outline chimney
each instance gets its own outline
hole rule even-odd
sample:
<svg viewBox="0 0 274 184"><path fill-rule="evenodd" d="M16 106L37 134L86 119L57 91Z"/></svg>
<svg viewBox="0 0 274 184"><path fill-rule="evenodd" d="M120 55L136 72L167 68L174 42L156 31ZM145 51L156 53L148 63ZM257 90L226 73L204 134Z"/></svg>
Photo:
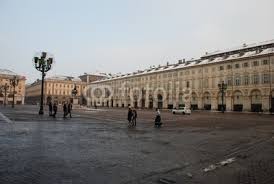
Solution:
<svg viewBox="0 0 274 184"><path fill-rule="evenodd" d="M182 60L178 60L178 64L182 64Z"/></svg>

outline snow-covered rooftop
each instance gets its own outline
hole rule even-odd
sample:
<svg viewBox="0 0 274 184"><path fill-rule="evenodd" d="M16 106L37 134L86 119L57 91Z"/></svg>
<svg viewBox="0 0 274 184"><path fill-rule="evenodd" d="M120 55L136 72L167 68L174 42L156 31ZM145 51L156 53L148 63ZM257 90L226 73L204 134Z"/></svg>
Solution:
<svg viewBox="0 0 274 184"><path fill-rule="evenodd" d="M0 74L5 75L19 75L14 72L10 70L6 69L0 69Z"/></svg>
<svg viewBox="0 0 274 184"><path fill-rule="evenodd" d="M205 59L203 55L200 59L193 60L195 59L192 59L188 61L181 62L174 64L169 64L164 66L152 67L149 68L142 71L138 70L140 71L124 74L120 74L109 76L107 78L92 82L93 84L110 81L114 79L120 79L127 78L133 76L139 76L148 74L175 70L185 68L214 63L244 58L262 55L270 54L274 54L274 40L270 40L270 41L263 42L256 44L245 45L245 47L239 47L234 49L226 50L225 52L221 52L212 54L212 57L207 57ZM266 46L267 44L267 47L260 47L260 49L254 50L246 50L246 48L250 48L260 46ZM227 54L231 51L238 51L238 53ZM227 53L222 55L224 56L222 56L218 54L225 53ZM213 57L215 56L213 55L219 55L217 56ZM209 56L210 54L205 55Z"/></svg>
<svg viewBox="0 0 274 184"><path fill-rule="evenodd" d="M98 71L94 73L92 72L88 73L84 73L84 75L91 75L103 77L109 77L113 75L111 74L104 73L102 72L98 72Z"/></svg>
<svg viewBox="0 0 274 184"><path fill-rule="evenodd" d="M221 50L214 51L209 53L207 53L203 56L201 57L207 57L220 54L234 51L239 51L239 50L251 48L260 46L265 45L274 44L274 39L270 40L257 43L247 44L243 44L242 46L238 47L232 48Z"/></svg>
<svg viewBox="0 0 274 184"><path fill-rule="evenodd" d="M63 80L68 81L81 82L81 79L77 77L66 76L58 75L54 75L56 76L46 77L46 80L52 80L65 81Z"/></svg>

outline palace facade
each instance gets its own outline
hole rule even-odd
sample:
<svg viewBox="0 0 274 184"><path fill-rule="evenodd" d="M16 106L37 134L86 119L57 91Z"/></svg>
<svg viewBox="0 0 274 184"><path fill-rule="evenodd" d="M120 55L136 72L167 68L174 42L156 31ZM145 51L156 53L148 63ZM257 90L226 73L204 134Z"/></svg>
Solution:
<svg viewBox="0 0 274 184"><path fill-rule="evenodd" d="M223 102L224 106L227 111L273 111L274 107L274 40L249 45L245 44L237 48L205 54L198 59L187 60L180 60L175 64L168 64L164 66L152 67L148 69L127 74L114 76L101 80L93 82L88 86L88 105L93 106L124 107L130 105L137 108L176 108L186 106L188 100L192 109L216 110L220 110L222 106L222 93L217 85L223 82L228 85L223 97ZM188 94L186 98L185 94Z"/></svg>
<svg viewBox="0 0 274 184"><path fill-rule="evenodd" d="M44 84L44 103L47 104L51 101L58 104L61 104L66 101L71 101L73 98L72 94L72 90L76 87L78 94L74 97L78 99L80 104L84 103L82 96L83 91L86 87L86 83L81 81L81 79L79 78L70 77L66 76L52 76L54 77L49 77L45 79ZM26 103L29 104L36 104L40 103L41 87L41 80L38 80L33 83L27 86L26 89Z"/></svg>
<svg viewBox="0 0 274 184"><path fill-rule="evenodd" d="M25 102L25 84L26 78L17 74L12 71L5 69L0 69L0 104L12 104L13 100L13 92L14 90L12 85L10 81L12 79L16 76L18 80L18 83L15 88L15 99L14 97L15 104L24 104Z"/></svg>
<svg viewBox="0 0 274 184"><path fill-rule="evenodd" d="M44 82L44 103L46 104L50 101L55 102L53 103L61 104L66 101L71 101L76 99L79 105L86 105L86 100L83 94L88 83L101 79L106 78L106 75L100 73L92 74L88 74L86 73L78 77L64 76L57 76L47 77ZM29 104L36 104L40 103L41 87L41 80L38 80L33 83L29 85L27 85L26 90L26 103ZM73 96L72 92L75 88L76 87L77 92L76 96Z"/></svg>

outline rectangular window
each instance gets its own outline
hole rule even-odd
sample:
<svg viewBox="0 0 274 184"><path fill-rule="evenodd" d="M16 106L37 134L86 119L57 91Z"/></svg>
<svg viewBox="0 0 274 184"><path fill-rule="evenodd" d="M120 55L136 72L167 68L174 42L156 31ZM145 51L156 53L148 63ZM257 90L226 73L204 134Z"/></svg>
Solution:
<svg viewBox="0 0 274 184"><path fill-rule="evenodd" d="M253 74L253 84L259 84L259 77L256 73L254 76Z"/></svg>
<svg viewBox="0 0 274 184"><path fill-rule="evenodd" d="M259 66L259 62L257 61L253 61L253 66Z"/></svg>
<svg viewBox="0 0 274 184"><path fill-rule="evenodd" d="M241 85L241 82L240 77L236 77L235 80L235 85L237 86Z"/></svg>
<svg viewBox="0 0 274 184"><path fill-rule="evenodd" d="M227 84L228 86L232 86L232 77L228 77L227 80Z"/></svg>
<svg viewBox="0 0 274 184"><path fill-rule="evenodd" d="M244 85L249 85L249 76L247 75L245 76L244 77Z"/></svg>
<svg viewBox="0 0 274 184"><path fill-rule="evenodd" d="M231 69L232 68L231 65L227 65L227 69Z"/></svg>
<svg viewBox="0 0 274 184"><path fill-rule="evenodd" d="M268 65L268 60L263 60L262 63L262 65Z"/></svg>
<svg viewBox="0 0 274 184"><path fill-rule="evenodd" d="M249 66L247 62L245 62L244 64L243 62L243 67L248 67Z"/></svg>
<svg viewBox="0 0 274 184"><path fill-rule="evenodd" d="M219 70L224 70L224 68L225 67L221 66L220 65Z"/></svg>
<svg viewBox="0 0 274 184"><path fill-rule="evenodd" d="M236 69L240 68L240 65L239 64L235 64L235 68L238 68Z"/></svg>
<svg viewBox="0 0 274 184"><path fill-rule="evenodd" d="M268 84L270 81L270 75L268 74L263 74L263 78L262 76L263 80L263 84Z"/></svg>
<svg viewBox="0 0 274 184"><path fill-rule="evenodd" d="M208 88L208 79L204 79L204 88Z"/></svg>

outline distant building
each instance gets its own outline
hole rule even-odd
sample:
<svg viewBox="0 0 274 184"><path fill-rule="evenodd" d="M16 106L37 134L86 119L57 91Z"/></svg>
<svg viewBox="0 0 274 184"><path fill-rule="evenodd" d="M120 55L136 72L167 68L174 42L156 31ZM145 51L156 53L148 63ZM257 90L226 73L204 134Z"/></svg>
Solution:
<svg viewBox="0 0 274 184"><path fill-rule="evenodd" d="M17 76L19 80L18 84L15 88L15 104L24 104L25 102L25 84L26 78L17 74L12 71L5 69L0 69L0 104L4 104L5 99L6 100L6 104L12 104L13 98L13 87L10 83L10 79L14 78L14 76ZM5 91L4 87L6 83L8 87L6 91L6 98L5 95Z"/></svg>
<svg viewBox="0 0 274 184"><path fill-rule="evenodd" d="M109 74L101 73L97 72L99 73L92 73L94 74L90 73L85 73L82 75L78 77L84 82L89 83L100 80L105 79L109 77Z"/></svg>
<svg viewBox="0 0 274 184"><path fill-rule="evenodd" d="M82 82L81 78L76 78L68 76L52 76L54 77L49 77L45 79L44 88L44 103L46 104L50 101L54 102L58 104L61 104L66 101L72 101L73 97L72 95L72 91L75 87L75 85L78 92L76 96L78 100L79 104L86 104L86 102L83 96L83 90L84 92L86 86L86 82ZM26 89L26 103L29 104L36 104L40 103L41 87L41 80L38 80L33 83L27 86Z"/></svg>
<svg viewBox="0 0 274 184"><path fill-rule="evenodd" d="M227 89L224 96L224 106L226 110L233 111L274 111L274 40L249 45L245 44L237 48L206 54L197 59L185 60L180 60L175 64L168 64L164 66L151 67L145 70L126 74L109 77L98 81L92 82L89 88L96 93L88 100L88 105L95 106L124 107L131 106L141 108L176 108L188 105L193 109L220 110L222 106L222 94L217 86L223 81L227 84ZM109 86L108 90L105 86ZM102 89L106 91L99 91Z"/></svg>

